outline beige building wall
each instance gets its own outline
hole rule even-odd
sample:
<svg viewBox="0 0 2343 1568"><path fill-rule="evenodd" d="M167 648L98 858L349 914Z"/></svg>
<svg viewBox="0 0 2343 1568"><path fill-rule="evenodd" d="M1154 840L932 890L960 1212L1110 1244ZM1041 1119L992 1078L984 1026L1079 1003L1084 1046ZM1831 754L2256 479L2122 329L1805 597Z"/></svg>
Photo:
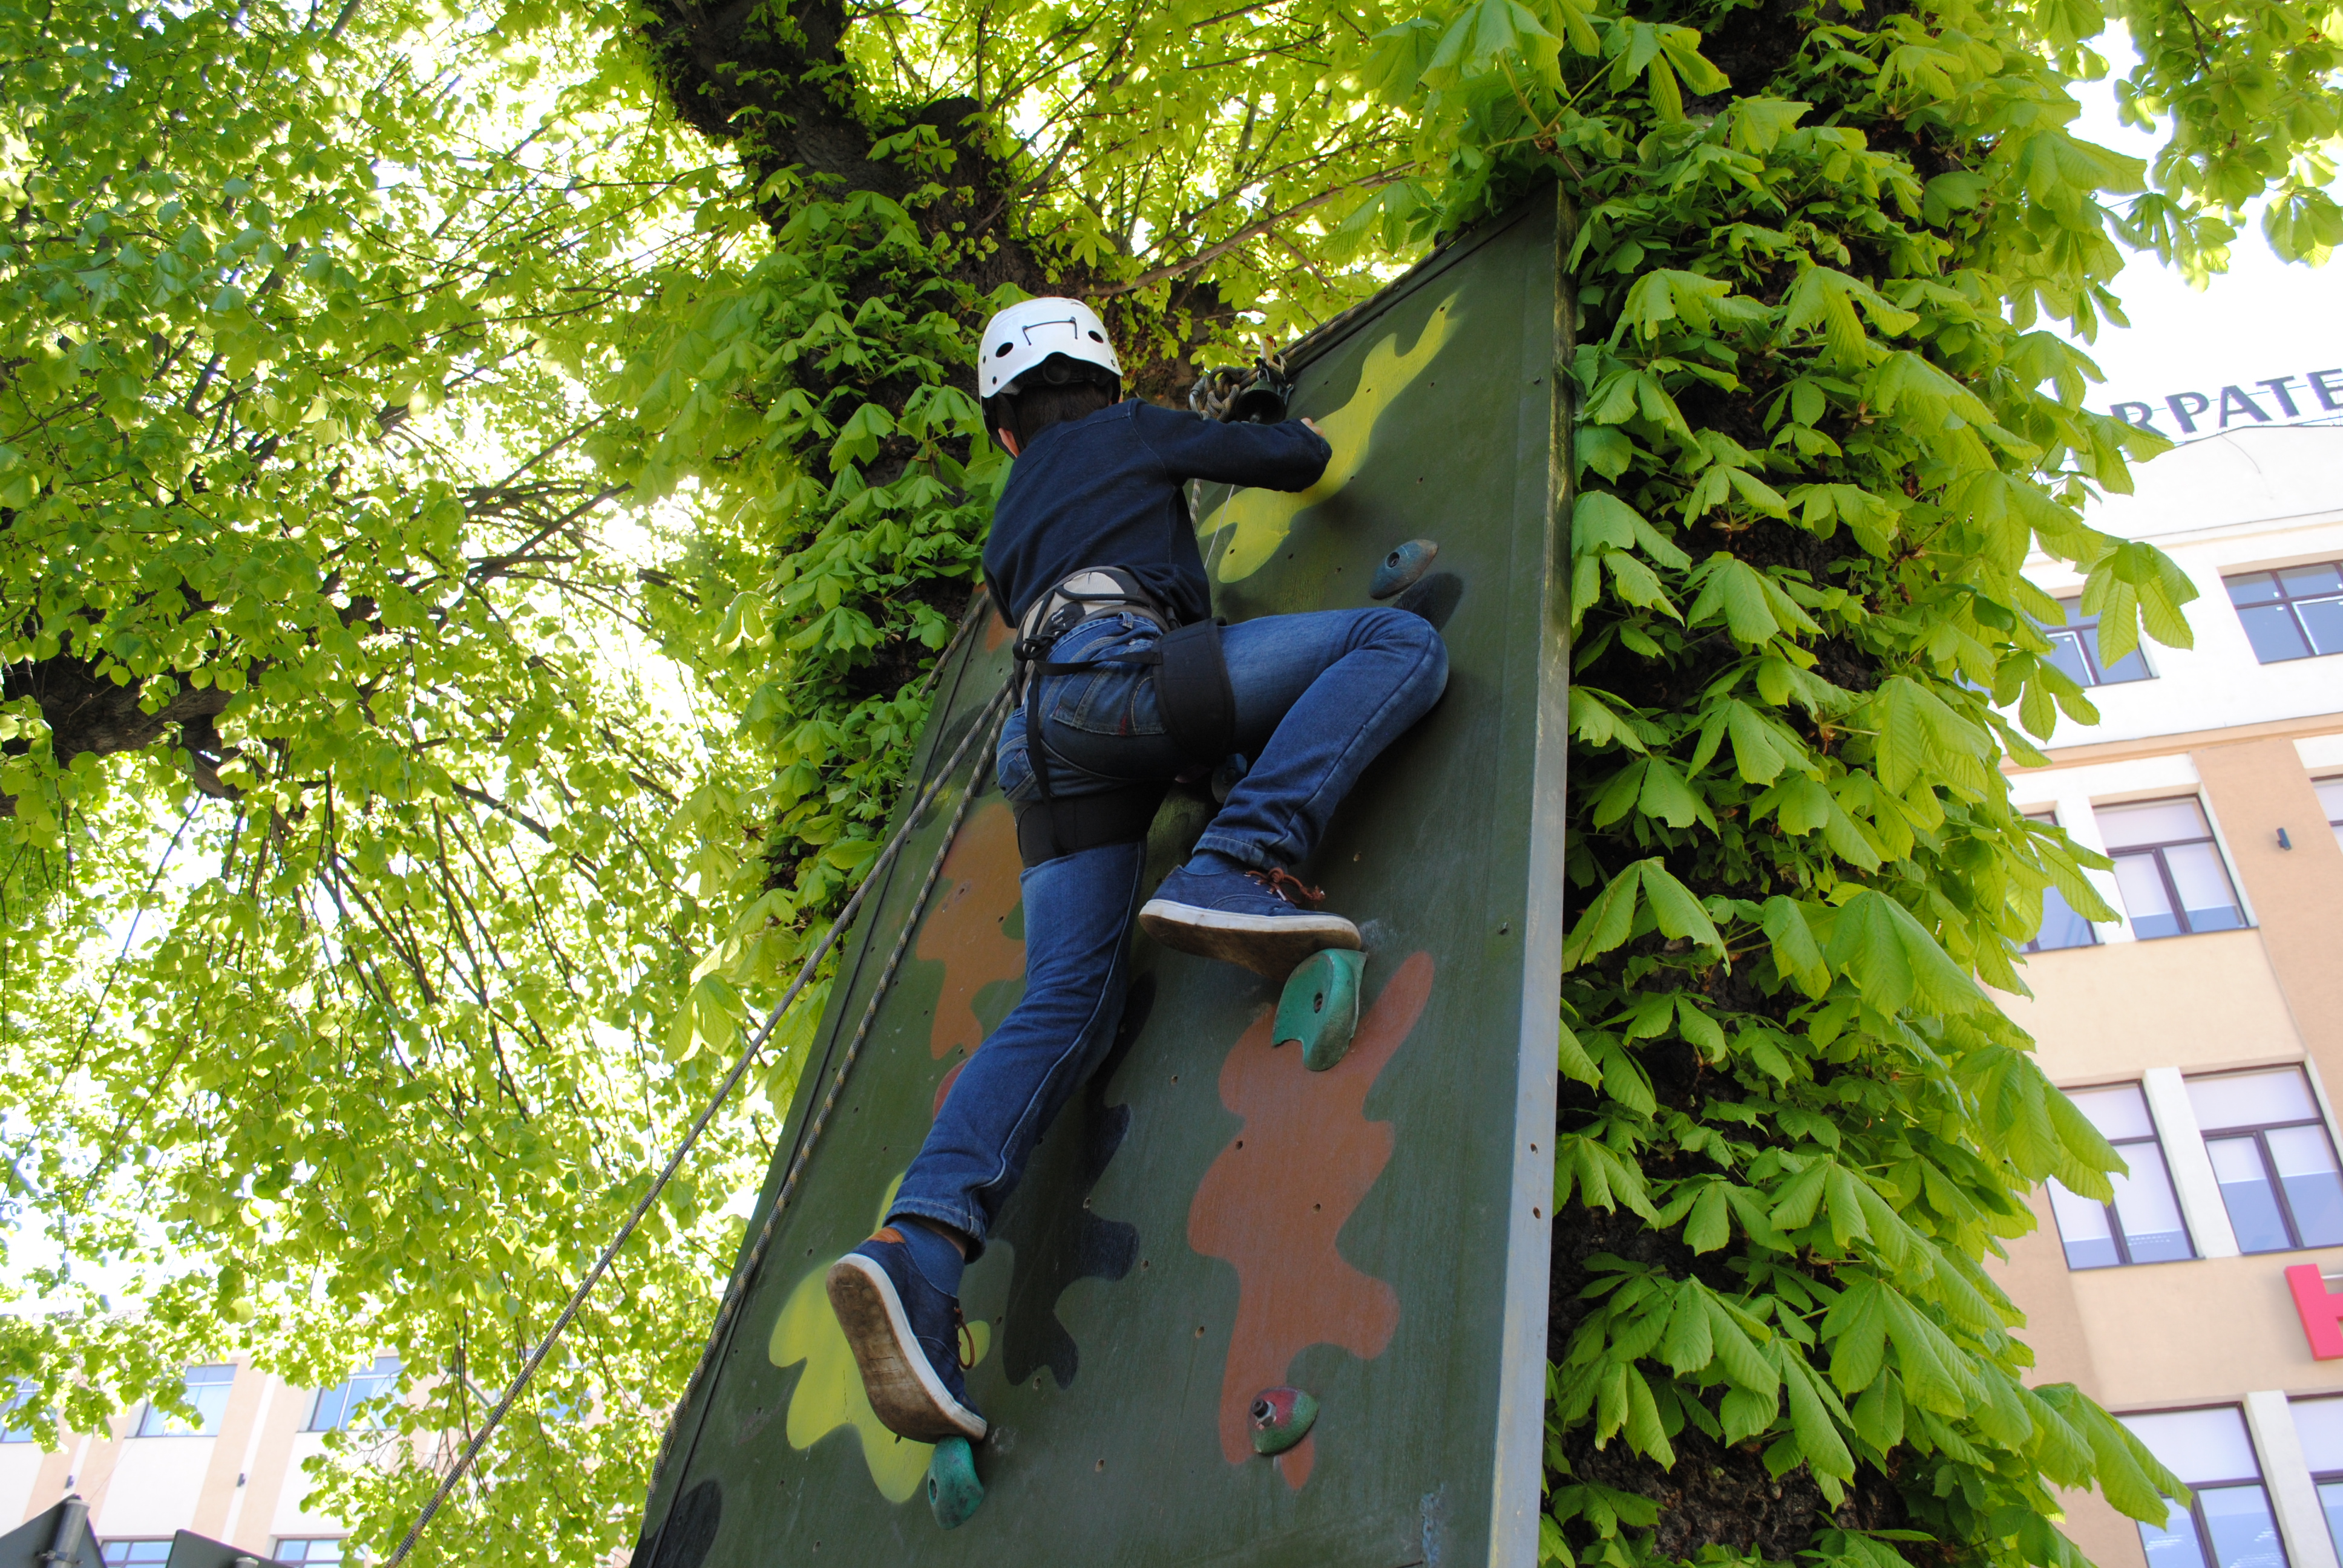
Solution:
<svg viewBox="0 0 2343 1568"><path fill-rule="evenodd" d="M345 1530L336 1520L303 1508L310 1486L301 1462L324 1451L325 1434L305 1432L315 1395L256 1369L238 1357L224 1415L215 1434L136 1437L140 1409L116 1417L106 1434L65 1434L54 1452L31 1442L0 1442L0 1533L75 1494L89 1504L92 1528L101 1543L167 1539L182 1528L268 1558L287 1541L339 1540Z"/></svg>
<svg viewBox="0 0 2343 1568"><path fill-rule="evenodd" d="M2102 723L2060 729L2048 768L2008 769L2016 804L2053 811L2079 842L2103 849L2097 812L2109 806L2187 796L2201 802L2248 923L2244 929L2140 940L2126 925L2099 926L2097 944L2031 955L2023 972L2033 996L2003 998L2009 1013L2034 1036L2044 1070L2065 1089L2137 1082L2147 1099L2197 1256L2189 1261L2071 1270L2046 1192L2033 1195L2038 1224L1992 1272L2028 1315L2023 1335L2038 1357L2033 1382L2072 1382L2117 1414L2232 1405L2244 1414L2291 1568L2338 1568L2338 1556L2288 1401L2343 1392L2343 1360L2315 1360L2284 1275L2287 1267L2313 1262L2343 1292L2343 1247L2242 1254L2186 1091L2186 1078L2210 1071L2301 1063L2320 1097L2330 1139L2338 1131L2328 1088L2343 1091L2343 856L2312 780L2343 774L2343 655L2259 664L2223 582L2239 572L2343 559L2343 429L2247 432L2179 449L2140 471L2137 497L2112 499L2097 522L2112 532L2156 539L2188 573L2201 595L2188 608L2197 648L2146 650L2153 678L2091 689ZM2069 1496L2066 1530L2101 1568L2146 1568L2139 1528L2095 1495ZM2056 595L2080 581L2039 560L2032 575ZM2093 877L2115 909L2124 908L2113 877Z"/></svg>

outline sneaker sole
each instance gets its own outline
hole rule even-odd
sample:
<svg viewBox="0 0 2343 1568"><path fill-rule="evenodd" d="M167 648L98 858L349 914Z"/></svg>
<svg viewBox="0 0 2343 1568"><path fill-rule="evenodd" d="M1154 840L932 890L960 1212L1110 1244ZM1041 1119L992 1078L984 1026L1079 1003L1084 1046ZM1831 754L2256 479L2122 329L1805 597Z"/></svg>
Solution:
<svg viewBox="0 0 2343 1568"><path fill-rule="evenodd" d="M827 1293L856 1361L872 1409L886 1428L909 1440L933 1442L952 1435L980 1441L989 1430L986 1419L952 1398L920 1352L898 1293L882 1267L860 1254L849 1254L831 1267L826 1278Z"/></svg>
<svg viewBox="0 0 2343 1568"><path fill-rule="evenodd" d="M1288 916L1259 916L1232 913L1154 899L1142 907L1138 921L1151 940L1168 948L1238 964L1271 980L1282 980L1309 956L1327 949L1361 950L1362 940L1354 924L1337 915L1299 913Z"/></svg>

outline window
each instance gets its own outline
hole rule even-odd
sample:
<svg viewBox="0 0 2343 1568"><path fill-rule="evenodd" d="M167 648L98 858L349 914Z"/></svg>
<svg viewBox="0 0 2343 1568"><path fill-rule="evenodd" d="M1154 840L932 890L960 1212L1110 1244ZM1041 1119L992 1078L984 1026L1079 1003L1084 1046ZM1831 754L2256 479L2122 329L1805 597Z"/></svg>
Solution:
<svg viewBox="0 0 2343 1568"><path fill-rule="evenodd" d="M2078 599L2060 600L2066 616L2063 625L2035 623L2052 646L2047 660L2083 688L2149 679L2153 677L2137 648L2109 667L2100 658L2097 632L2098 617L2081 615Z"/></svg>
<svg viewBox="0 0 2343 1568"><path fill-rule="evenodd" d="M2343 1180L2331 1141L2301 1070L2291 1068L2187 1079L2186 1082L2240 1249L2248 1253L2343 1244Z"/></svg>
<svg viewBox="0 0 2343 1568"><path fill-rule="evenodd" d="M2145 939L2236 929L2244 925L2241 910L2199 802L2191 796L2178 799L2101 808L2096 812L2108 851L2115 859L2115 875L2136 936Z"/></svg>
<svg viewBox="0 0 2343 1568"><path fill-rule="evenodd" d="M2043 920L2034 938L2025 944L2024 951L2032 953L2097 944L2097 939L2090 922L2077 914L2055 887L2043 890ZM2057 820L2055 811L2028 813L2026 820L2056 826Z"/></svg>
<svg viewBox="0 0 2343 1568"><path fill-rule="evenodd" d="M157 1568L167 1562L173 1541L166 1539L112 1540L101 1543L101 1559L106 1568Z"/></svg>
<svg viewBox="0 0 2343 1568"><path fill-rule="evenodd" d="M44 1434L28 1417L23 1425L18 1423L18 1412L32 1402L33 1384L20 1381L9 1386L13 1389L5 1400L0 1400L0 1443L38 1442Z"/></svg>
<svg viewBox="0 0 2343 1568"><path fill-rule="evenodd" d="M2314 786L2328 820L2339 843L2343 845L2343 776L2313 780Z"/></svg>
<svg viewBox="0 0 2343 1568"><path fill-rule="evenodd" d="M2247 574L2224 579L2259 661L2265 664L2343 651L2343 563L2322 564Z"/></svg>
<svg viewBox="0 0 2343 1568"><path fill-rule="evenodd" d="M315 1396L304 1431L323 1432L347 1429L360 1416L361 1407L377 1399L394 1392L402 1364L397 1355L377 1356L367 1370L356 1373L347 1382L318 1392Z"/></svg>
<svg viewBox="0 0 2343 1568"><path fill-rule="evenodd" d="M2330 1533L2343 1553L2343 1398L2289 1401L2290 1411Z"/></svg>
<svg viewBox="0 0 2343 1568"><path fill-rule="evenodd" d="M277 1562L290 1565L339 1564L344 1562L345 1539L337 1538L285 1538L277 1540L271 1556Z"/></svg>
<svg viewBox="0 0 2343 1568"><path fill-rule="evenodd" d="M2143 1093L2137 1083L2069 1091L2069 1098L2112 1143L2129 1167L2128 1174L2110 1174L2115 1201L2106 1205L2075 1194L2053 1180L2048 1191L2070 1269L2078 1270L2190 1259L2195 1256Z"/></svg>
<svg viewBox="0 0 2343 1568"><path fill-rule="evenodd" d="M2237 1406L2124 1417L2122 1422L2194 1492L2194 1504L2185 1511L2175 1504L2164 1525L2138 1524L2149 1568L2285 1568L2287 1560L2247 1431Z"/></svg>
<svg viewBox="0 0 2343 1568"><path fill-rule="evenodd" d="M168 1412L150 1401L142 1412L140 1421L132 1435L142 1437L188 1435L217 1435L225 1412L236 1368L225 1364L190 1367L184 1372L184 1401L194 1407L199 1420L194 1423Z"/></svg>

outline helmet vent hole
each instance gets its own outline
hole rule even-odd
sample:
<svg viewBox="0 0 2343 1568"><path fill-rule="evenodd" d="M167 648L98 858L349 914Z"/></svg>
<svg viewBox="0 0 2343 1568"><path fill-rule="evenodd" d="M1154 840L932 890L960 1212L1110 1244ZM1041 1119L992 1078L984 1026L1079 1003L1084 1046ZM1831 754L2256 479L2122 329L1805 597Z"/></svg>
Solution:
<svg viewBox="0 0 2343 1568"><path fill-rule="evenodd" d="M1102 335L1094 329L1087 334L1091 340L1101 342L1104 341Z"/></svg>
<svg viewBox="0 0 2343 1568"><path fill-rule="evenodd" d="M1007 357L1012 351L1014 345L1009 342L1004 342L995 350L995 357Z"/></svg>

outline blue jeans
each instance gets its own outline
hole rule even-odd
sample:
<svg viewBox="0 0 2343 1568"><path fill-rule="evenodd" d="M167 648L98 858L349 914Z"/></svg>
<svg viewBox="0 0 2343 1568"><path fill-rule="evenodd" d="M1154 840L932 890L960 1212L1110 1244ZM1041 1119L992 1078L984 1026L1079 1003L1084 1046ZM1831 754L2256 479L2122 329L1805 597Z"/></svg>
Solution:
<svg viewBox="0 0 2343 1568"><path fill-rule="evenodd" d="M890 1214L940 1222L968 1238L972 1260L1021 1176L1033 1147L1113 1041L1129 979L1129 935L1140 900L1144 845L1126 842L1066 855L1022 872L1027 984L1021 999L965 1065L901 1184ZM1421 617L1388 608L1260 618L1225 628L1222 638L1236 704L1235 752L1253 760L1196 846L1259 869L1299 866L1320 843L1332 813L1368 763L1435 703L1447 681L1447 653L1437 631ZM1104 791L1131 782L1172 779L1192 767L1167 736L1148 667L1114 663L1115 656L1151 649L1157 633L1133 617L1104 617L1061 638L1049 656L1054 662L1096 664L1096 670L1045 678L1040 692L1052 793L1063 799ZM997 766L1002 789L1021 804L1036 799L1022 708L1005 728Z"/></svg>

